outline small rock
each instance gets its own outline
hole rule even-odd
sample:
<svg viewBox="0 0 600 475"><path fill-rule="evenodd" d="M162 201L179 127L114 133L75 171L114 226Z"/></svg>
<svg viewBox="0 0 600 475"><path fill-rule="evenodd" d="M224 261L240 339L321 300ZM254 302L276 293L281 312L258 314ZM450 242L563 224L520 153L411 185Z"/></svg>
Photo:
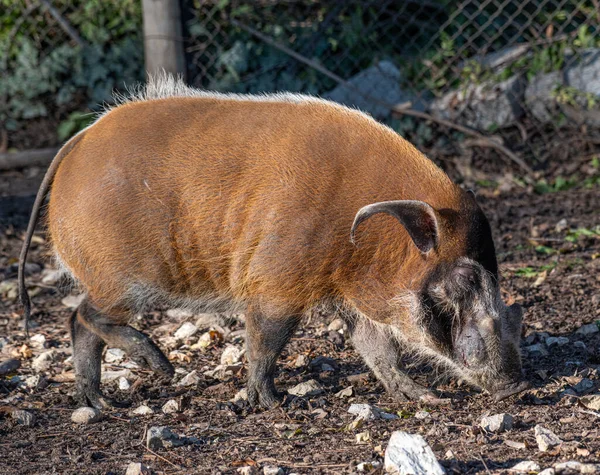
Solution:
<svg viewBox="0 0 600 475"><path fill-rule="evenodd" d="M344 323L342 319L335 319L327 326L328 331L339 331L339 330L343 329Z"/></svg>
<svg viewBox="0 0 600 475"><path fill-rule="evenodd" d="M118 348L110 348L106 350L105 358L104 358L107 363L119 363L123 361L126 355L124 351Z"/></svg>
<svg viewBox="0 0 600 475"><path fill-rule="evenodd" d="M149 429L147 435L147 447L154 451L163 447L168 448L185 445L185 441L167 427L163 426L154 426Z"/></svg>
<svg viewBox="0 0 600 475"><path fill-rule="evenodd" d="M40 375L34 375L27 377L24 381L24 385L28 388L32 389L37 387L40 382L41 378Z"/></svg>
<svg viewBox="0 0 600 475"><path fill-rule="evenodd" d="M305 382L299 384L287 390L288 393L298 397L311 396L315 396L320 394L324 392L324 391L320 384L312 379Z"/></svg>
<svg viewBox="0 0 600 475"><path fill-rule="evenodd" d="M489 432L498 433L513 429L513 418L511 414L502 413L498 414L482 418L480 425L485 431Z"/></svg>
<svg viewBox="0 0 600 475"><path fill-rule="evenodd" d="M101 381L104 383L115 381L123 377L128 379L134 377L131 371L127 369L123 369L115 371L108 370L102 371L101 377Z"/></svg>
<svg viewBox="0 0 600 475"><path fill-rule="evenodd" d="M178 412L180 409L179 403L175 400L171 399L164 404L161 409L164 414L169 414Z"/></svg>
<svg viewBox="0 0 600 475"><path fill-rule="evenodd" d="M563 219L559 220L556 225L555 227L555 231L559 233L563 231L568 228L568 223L566 219L564 217Z"/></svg>
<svg viewBox="0 0 600 475"><path fill-rule="evenodd" d="M553 468L547 468L538 473L538 475L555 475L556 472L555 471Z"/></svg>
<svg viewBox="0 0 600 475"><path fill-rule="evenodd" d="M67 307L72 309L76 309L81 303L85 298L86 294L83 294L79 295L70 295L66 297L64 297L61 301L62 304Z"/></svg>
<svg viewBox="0 0 600 475"><path fill-rule="evenodd" d="M35 418L34 414L25 410L16 409L12 411L11 415L14 420L19 424L24 426L29 427L33 426L35 422Z"/></svg>
<svg viewBox="0 0 600 475"><path fill-rule="evenodd" d="M142 405L132 411L133 414L138 415L150 415L154 414L154 410L148 406L146 405Z"/></svg>
<svg viewBox="0 0 600 475"><path fill-rule="evenodd" d="M33 360L31 365L33 370L39 373L48 371L52 365L52 362L54 358L55 350L49 350L44 352L39 355Z"/></svg>
<svg viewBox="0 0 600 475"><path fill-rule="evenodd" d="M592 410L599 411L600 411L600 395L587 395L589 396L585 396L581 397L579 401L587 408Z"/></svg>
<svg viewBox="0 0 600 475"><path fill-rule="evenodd" d="M357 443L361 443L368 442L370 439L370 434L368 431L364 431L366 432L357 433L355 437Z"/></svg>
<svg viewBox="0 0 600 475"><path fill-rule="evenodd" d="M415 418L421 420L426 419L431 417L431 415L429 412L425 411L417 411L414 415Z"/></svg>
<svg viewBox="0 0 600 475"><path fill-rule="evenodd" d="M87 424L94 423L100 420L102 416L101 412L95 408L89 407L80 407L73 412L71 416L71 421L80 424Z"/></svg>
<svg viewBox="0 0 600 475"><path fill-rule="evenodd" d="M190 322L186 322L175 332L174 337L179 340L184 340L191 337L198 332L198 327Z"/></svg>
<svg viewBox="0 0 600 475"><path fill-rule="evenodd" d="M152 474L150 468L142 464L143 463L137 463L133 462L128 465L125 475L148 475Z"/></svg>
<svg viewBox="0 0 600 475"><path fill-rule="evenodd" d="M321 365L321 371L324 372L334 372L335 370L333 367L326 363L325 363Z"/></svg>
<svg viewBox="0 0 600 475"><path fill-rule="evenodd" d="M594 382L589 379L585 378L583 378L580 382L576 384L573 388L577 393L582 393L587 391L593 388L594 386Z"/></svg>
<svg viewBox="0 0 600 475"><path fill-rule="evenodd" d="M200 377L197 372L196 370L193 370L180 380L176 385L177 386L182 386L184 387L191 386L195 385L200 382Z"/></svg>
<svg viewBox="0 0 600 475"><path fill-rule="evenodd" d="M548 356L549 354L545 347L541 344L540 343L532 345L525 347L525 348L531 355L536 354L540 356Z"/></svg>
<svg viewBox="0 0 600 475"><path fill-rule="evenodd" d="M550 348L550 347L555 346L563 346L569 343L569 339L566 337L547 337L545 340L546 346Z"/></svg>
<svg viewBox="0 0 600 475"><path fill-rule="evenodd" d="M41 276L41 280L43 284L50 285L55 285L60 279L63 274L64 273L60 270L48 268L45 268L42 272Z"/></svg>
<svg viewBox="0 0 600 475"><path fill-rule="evenodd" d="M418 474L441 475L446 473L439 463L430 447L421 435L415 435L400 431L394 431L392 435L385 453L385 469L388 473L411 474Z"/></svg>
<svg viewBox="0 0 600 475"><path fill-rule="evenodd" d="M537 425L535 428L535 435L539 450L542 452L545 452L561 444L562 440L552 432L541 425Z"/></svg>
<svg viewBox="0 0 600 475"><path fill-rule="evenodd" d="M574 347L583 350L587 350L587 348L586 344L582 341L577 341L574 343Z"/></svg>
<svg viewBox="0 0 600 475"><path fill-rule="evenodd" d="M587 464L576 461L567 461L554 465L554 469L556 474L571 474L575 473L586 474L594 474L600 472L600 467L593 464Z"/></svg>
<svg viewBox="0 0 600 475"><path fill-rule="evenodd" d="M254 475L256 474L256 470L251 466L245 466L243 467L237 468L237 473L241 474L242 475Z"/></svg>
<svg viewBox="0 0 600 475"><path fill-rule="evenodd" d="M341 390L334 395L339 398L350 397L353 395L353 388L354 387L350 386L346 388Z"/></svg>
<svg viewBox="0 0 600 475"><path fill-rule="evenodd" d="M518 463L508 470L513 472L522 473L536 473L540 471L540 465L533 461L523 461Z"/></svg>
<svg viewBox="0 0 600 475"><path fill-rule="evenodd" d="M294 362L294 367L298 368L305 367L308 363L308 358L304 355L298 355Z"/></svg>
<svg viewBox="0 0 600 475"><path fill-rule="evenodd" d="M388 413L374 406L367 404L353 404L348 408L348 413L356 415L364 420L386 419L389 420L398 418L397 415Z"/></svg>
<svg viewBox="0 0 600 475"><path fill-rule="evenodd" d="M248 399L247 388L243 388L235 394L235 395L230 401L236 404L240 404L244 401L248 401Z"/></svg>
<svg viewBox="0 0 600 475"><path fill-rule="evenodd" d="M30 337L30 346L34 348L41 349L43 349L46 342L46 337L42 334L35 334Z"/></svg>
<svg viewBox="0 0 600 475"><path fill-rule="evenodd" d="M241 359L244 353L244 350L236 346L232 345L227 345L223 351L221 355L220 362L223 365L232 365L238 363Z"/></svg>
<svg viewBox="0 0 600 475"><path fill-rule="evenodd" d="M357 465L356 470L359 472L370 472L374 470L379 468L381 466L381 462L377 461L372 461L370 462L362 462Z"/></svg>
<svg viewBox="0 0 600 475"><path fill-rule="evenodd" d="M166 311L166 315L170 318L180 321L189 318L193 317L193 313L185 309L179 308L173 308L175 309L170 309Z"/></svg>
<svg viewBox="0 0 600 475"><path fill-rule="evenodd" d="M193 349L203 349L207 348L213 343L213 339L211 336L210 332L205 332L200 336L198 340L195 344L190 347Z"/></svg>
<svg viewBox="0 0 600 475"><path fill-rule="evenodd" d="M20 368L21 364L20 360L14 359L8 359L0 364L0 377L3 377L12 373L13 373Z"/></svg>
<svg viewBox="0 0 600 475"><path fill-rule="evenodd" d="M120 377L119 380L119 389L122 391L128 391L131 387L131 385L127 378L123 377Z"/></svg>
<svg viewBox="0 0 600 475"><path fill-rule="evenodd" d="M600 331L596 322L592 322L594 323L587 324L580 327L575 333L582 335L589 335L597 333Z"/></svg>
<svg viewBox="0 0 600 475"><path fill-rule="evenodd" d="M284 475L284 473L283 469L277 466L265 466L263 469L263 474L266 475Z"/></svg>

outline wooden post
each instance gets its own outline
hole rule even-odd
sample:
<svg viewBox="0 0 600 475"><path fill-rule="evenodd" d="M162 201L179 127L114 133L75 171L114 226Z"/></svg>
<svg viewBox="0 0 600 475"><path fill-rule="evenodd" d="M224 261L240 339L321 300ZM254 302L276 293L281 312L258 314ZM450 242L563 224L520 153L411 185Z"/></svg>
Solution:
<svg viewBox="0 0 600 475"><path fill-rule="evenodd" d="M147 74L156 74L165 71L172 74L179 74L185 78L186 70L184 51L183 47L181 19L179 0L143 0L143 20L144 30L145 64Z"/></svg>

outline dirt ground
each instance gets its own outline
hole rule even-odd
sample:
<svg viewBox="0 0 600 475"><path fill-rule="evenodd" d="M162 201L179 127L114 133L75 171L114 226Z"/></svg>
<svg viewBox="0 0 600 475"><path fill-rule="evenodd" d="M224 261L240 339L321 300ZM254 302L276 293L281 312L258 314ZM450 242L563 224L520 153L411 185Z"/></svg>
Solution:
<svg viewBox="0 0 600 475"><path fill-rule="evenodd" d="M54 280L41 231L31 251L28 282L34 298L34 339L26 339L15 294L16 264L29 211L43 172L35 169L0 174L0 362L13 358L21 360L21 367L0 379L0 473L124 474L130 462L143 462L156 473L235 473L239 467L252 466L260 473L267 464L280 467L287 473L356 473L359 462L381 462L392 431L400 430L423 435L448 473L508 473L508 469L523 460L536 461L543 469L565 461L600 462L600 414L585 407L583 396L598 393L600 385L600 332L585 334L575 332L583 325L600 320L600 187L578 184L568 190L539 194L504 177L478 182L478 198L490 220L498 252L504 297L525 307L523 350L524 370L534 388L500 403L429 368L414 367L411 374L453 401L446 407L427 407L418 403L398 403L385 393L346 340L344 330L327 330L332 319L315 315L298 331L280 359L277 383L281 391L314 378L325 390L314 397L286 396L281 407L267 411L253 410L243 403L229 402L245 385L245 365L231 364L225 374L203 375L218 366L225 347L243 348L243 324L223 316L201 317L159 310L136 318L132 324L150 334L169 355L178 370L175 382L195 369L200 380L187 387L156 381L152 374L135 367L128 359L103 365L114 379L103 384L106 394L131 403L130 407L105 412L102 421L81 426L70 421L74 409L71 354L66 321L72 311L61 302L66 294ZM392 420L371 420L356 428L346 427L356 418L347 412L351 403L369 403L402 417ZM187 440L184 446L151 450L146 447L146 434L151 426L166 426ZM479 427L482 416L506 412L514 417L513 429L495 435ZM563 440L558 447L546 452L539 451L533 428L540 423ZM173 334L186 321L198 324L198 333L178 341ZM36 417L32 426L18 424L13 409L24 409ZM593 176L589 156L567 166ZM40 373L31 366L39 354L50 351L51 359ZM160 408L169 400L175 400L179 409L166 415ZM155 413L137 416L131 411L145 403ZM119 389L118 375L132 384L128 390ZM368 432L368 440L358 443L356 434ZM351 387L351 395L336 395L339 391ZM383 468L366 469L366 473L383 473ZM425 418L414 417L416 412L426 410ZM548 335L565 339L545 342ZM551 180L562 170L553 170Z"/></svg>

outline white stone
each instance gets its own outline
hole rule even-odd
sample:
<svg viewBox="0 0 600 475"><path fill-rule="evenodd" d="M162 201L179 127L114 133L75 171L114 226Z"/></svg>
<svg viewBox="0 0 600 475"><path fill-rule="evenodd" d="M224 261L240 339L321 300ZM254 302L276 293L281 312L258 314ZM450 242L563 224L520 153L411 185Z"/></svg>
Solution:
<svg viewBox="0 0 600 475"><path fill-rule="evenodd" d="M439 463L430 447L421 435L415 435L400 431L394 431L392 435L385 453L385 470L389 473L404 475L415 474L442 475L446 472Z"/></svg>
<svg viewBox="0 0 600 475"><path fill-rule="evenodd" d="M14 420L19 424L24 426L29 427L33 426L35 422L35 415L30 412L23 410L17 409L12 411L11 415Z"/></svg>
<svg viewBox="0 0 600 475"><path fill-rule="evenodd" d="M62 299L61 302L66 307L74 309L78 307L85 298L86 297L85 293L80 295L70 295Z"/></svg>
<svg viewBox="0 0 600 475"><path fill-rule="evenodd" d="M28 388L33 388L37 387L40 382L40 378L41 379L39 375L33 375L25 378L24 383L24 385Z"/></svg>
<svg viewBox="0 0 600 475"><path fill-rule="evenodd" d="M146 466L141 463L139 463L131 462L128 466L125 475L149 475L151 474L151 470Z"/></svg>
<svg viewBox="0 0 600 475"><path fill-rule="evenodd" d="M308 358L304 355L299 355L295 360L294 365L296 368L300 368L306 366L308 363Z"/></svg>
<svg viewBox="0 0 600 475"><path fill-rule="evenodd" d="M150 415L154 414L154 410L148 406L146 405L142 405L132 411L133 414L138 415Z"/></svg>
<svg viewBox="0 0 600 475"><path fill-rule="evenodd" d="M559 220L556 225L555 228L556 232L560 232L559 233L563 231L568 227L568 223L566 219L564 218L560 220Z"/></svg>
<svg viewBox="0 0 600 475"><path fill-rule="evenodd" d="M559 474L563 473L570 474L574 473L587 474L591 474L600 473L600 465L582 463L577 461L568 461L564 462L558 463L554 466L555 473Z"/></svg>
<svg viewBox="0 0 600 475"><path fill-rule="evenodd" d="M246 466L238 468L237 469L237 473L241 474L242 475L255 475L256 471L253 466Z"/></svg>
<svg viewBox="0 0 600 475"><path fill-rule="evenodd" d="M190 322L186 322L175 332L174 337L179 340L184 340L191 337L198 332L198 327Z"/></svg>
<svg viewBox="0 0 600 475"><path fill-rule="evenodd" d="M211 336L209 332L205 332L200 336L198 340L191 348L194 349L203 349L208 347L212 344L212 340Z"/></svg>
<svg viewBox="0 0 600 475"><path fill-rule="evenodd" d="M165 414L175 413L179 411L180 409L179 403L176 400L172 399L168 401L162 406L162 412Z"/></svg>
<svg viewBox="0 0 600 475"><path fill-rule="evenodd" d="M126 355L124 351L118 348L110 348L106 350L105 358L104 358L107 363L119 363L124 360L124 359Z"/></svg>
<svg viewBox="0 0 600 475"><path fill-rule="evenodd" d="M34 348L40 349L44 348L44 346L46 342L46 337L42 334L35 334L30 337L30 346Z"/></svg>
<svg viewBox="0 0 600 475"><path fill-rule="evenodd" d="M183 320L187 318L191 318L194 314L188 310L180 308L173 308L175 309L170 309L166 311L166 315L170 318L177 320Z"/></svg>
<svg viewBox="0 0 600 475"><path fill-rule="evenodd" d="M62 271L54 269L49 268L45 268L42 272L41 276L42 278L41 280L43 284L49 285L53 285L57 283L60 279L63 273Z"/></svg>
<svg viewBox="0 0 600 475"><path fill-rule="evenodd" d="M102 371L101 377L101 381L104 383L115 381L122 377L127 378L132 378L133 376L132 372L127 369L118 370L114 371L108 370Z"/></svg>
<svg viewBox="0 0 600 475"><path fill-rule="evenodd" d="M284 473L283 469L277 466L268 466L268 465L263 468L263 474L266 475L284 475Z"/></svg>
<svg viewBox="0 0 600 475"><path fill-rule="evenodd" d="M556 345L557 346L563 346L569 343L569 339L566 337L561 337L547 337L545 340L546 346L551 347Z"/></svg>
<svg viewBox="0 0 600 475"><path fill-rule="evenodd" d="M354 387L350 386L346 388L341 390L334 395L339 398L350 397L353 395L353 388Z"/></svg>
<svg viewBox="0 0 600 475"><path fill-rule="evenodd" d="M200 377L195 369L181 379L176 385L177 386L182 386L184 387L196 385L200 380Z"/></svg>
<svg viewBox="0 0 600 475"><path fill-rule="evenodd" d="M425 411L417 411L414 415L415 418L421 420L426 419L431 417L431 415L429 412Z"/></svg>
<svg viewBox="0 0 600 475"><path fill-rule="evenodd" d="M320 384L312 379L305 382L299 384L287 390L288 393L298 397L311 396L315 396L320 394L324 392L324 391Z"/></svg>
<svg viewBox="0 0 600 475"><path fill-rule="evenodd" d="M338 331L342 329L343 329L344 323L342 319L334 319L328 326L328 331Z"/></svg>
<svg viewBox="0 0 600 475"><path fill-rule="evenodd" d="M32 367L35 371L40 373L48 371L51 367L55 352L53 350L49 350L42 353L35 358L32 362Z"/></svg>
<svg viewBox="0 0 600 475"><path fill-rule="evenodd" d="M493 415L491 416L483 417L479 425L487 432L499 433L507 430L511 430L513 426L513 417L509 414L503 413Z"/></svg>
<svg viewBox="0 0 600 475"><path fill-rule="evenodd" d="M600 411L600 395L586 395L588 396L584 396L579 399L580 403L582 404L587 408L596 411Z"/></svg>
<svg viewBox="0 0 600 475"><path fill-rule="evenodd" d="M248 399L247 388L243 388L235 394L235 395L231 400L231 402L238 404L244 401L248 401Z"/></svg>
<svg viewBox="0 0 600 475"><path fill-rule="evenodd" d="M118 381L119 381L119 389L122 391L128 391L131 387L131 385L127 378L123 377L120 377Z"/></svg>
<svg viewBox="0 0 600 475"><path fill-rule="evenodd" d="M385 420L397 419L399 417L397 415L388 413L374 406L367 404L353 404L348 408L348 413L355 415L364 420L386 419Z"/></svg>
<svg viewBox="0 0 600 475"><path fill-rule="evenodd" d="M555 472L554 468L547 468L538 473L538 475L555 475L556 472Z"/></svg>
<svg viewBox="0 0 600 475"><path fill-rule="evenodd" d="M73 412L71 416L71 421L80 424L88 424L96 422L101 419L102 415L100 411L94 408L90 407L80 407Z"/></svg>
<svg viewBox="0 0 600 475"><path fill-rule="evenodd" d="M536 425L534 431L539 450L542 452L545 452L561 444L562 440L552 432L544 427L540 425Z"/></svg>
<svg viewBox="0 0 600 475"><path fill-rule="evenodd" d="M244 350L234 345L227 345L223 351L221 355L220 362L223 365L232 365L238 363L241 359L244 353Z"/></svg>
<svg viewBox="0 0 600 475"><path fill-rule="evenodd" d="M541 468L536 462L532 461L523 461L518 463L509 469L510 471L518 473L530 473L535 472L533 473L539 472Z"/></svg>
<svg viewBox="0 0 600 475"><path fill-rule="evenodd" d="M580 327L576 332L578 334L585 335L589 335L597 333L600 331L597 324L594 321L593 323L587 324Z"/></svg>

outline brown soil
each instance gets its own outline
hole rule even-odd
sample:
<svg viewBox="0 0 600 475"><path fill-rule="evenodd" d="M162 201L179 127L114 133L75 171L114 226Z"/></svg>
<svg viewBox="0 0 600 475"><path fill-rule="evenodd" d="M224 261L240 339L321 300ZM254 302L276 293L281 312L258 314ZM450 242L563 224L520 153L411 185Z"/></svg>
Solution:
<svg viewBox="0 0 600 475"><path fill-rule="evenodd" d="M228 402L245 384L244 368L221 381L202 375L200 384L187 388L157 382L150 372L133 369L133 391L120 392L114 382L104 384L104 391L120 400L130 399L133 409L143 403L157 411L151 416L132 416L129 408L109 411L101 422L83 426L72 423L69 416L76 406L72 398L70 348L66 320L71 312L60 301L64 295L53 285L42 285L39 271L28 278L34 293L34 333L46 336L45 348L55 348L59 356L35 388L25 388L9 377L0 380L0 473L123 474L129 462L143 462L159 473L235 473L239 466L279 465L288 473L355 473L358 462L381 461L391 433L397 429L423 435L449 473L507 473L507 469L522 460L535 460L544 468L565 460L600 462L600 418L584 411L579 396L597 393L600 385L600 333L585 336L574 333L581 325L600 319L600 236L579 236L575 243L565 240L570 230L600 225L600 195L598 186L539 195L518 186L503 192L481 189L478 197L492 223L501 267L504 297L521 303L526 309L523 347L544 341L541 332L569 338L569 344L549 348L547 357L523 351L525 372L535 388L499 403L428 368L413 368L415 377L453 399L449 407L426 407L418 403L396 403L372 377L346 379L368 370L340 332L327 332L328 320L317 315L304 325L282 356L277 384L281 390L312 378L322 383L326 393L310 398L286 397L281 407L268 411L254 410ZM13 280L22 236L41 173L29 170L0 175L0 282ZM23 361L16 375L25 378L33 374L30 361L46 349L35 348L23 333L19 306L11 294L0 294L0 351L0 362L15 356ZM225 344L231 343L231 336L204 351L178 346L173 363L186 373L196 368L200 374L218 365ZM344 430L353 417L346 412L352 402L367 402L403 415L398 420L366 422L360 429ZM157 310L134 320L134 325L150 333L162 347L182 323ZM182 447L150 451L145 446L145 434L149 427L165 425L181 436L198 438L195 442ZM514 429L500 434L485 433L479 426L481 416L504 412L514 415ZM564 440L560 448L543 454L537 448L533 428L540 423ZM294 364L300 354L311 360L321 355L333 359L334 372ZM32 428L16 424L9 414L14 407L32 412L37 418ZM29 261L48 268L51 264L40 239L33 249ZM584 378L591 380L594 386L573 396L561 394ZM169 398L181 403L182 412L165 415L159 410ZM334 394L352 384L355 395L341 399ZM370 441L356 443L356 433L369 431ZM430 411L430 418L418 419L412 415L421 408ZM565 217L568 228L556 232L556 224ZM525 448L512 448L506 441L524 442ZM232 323L225 333L243 328L240 323Z"/></svg>

